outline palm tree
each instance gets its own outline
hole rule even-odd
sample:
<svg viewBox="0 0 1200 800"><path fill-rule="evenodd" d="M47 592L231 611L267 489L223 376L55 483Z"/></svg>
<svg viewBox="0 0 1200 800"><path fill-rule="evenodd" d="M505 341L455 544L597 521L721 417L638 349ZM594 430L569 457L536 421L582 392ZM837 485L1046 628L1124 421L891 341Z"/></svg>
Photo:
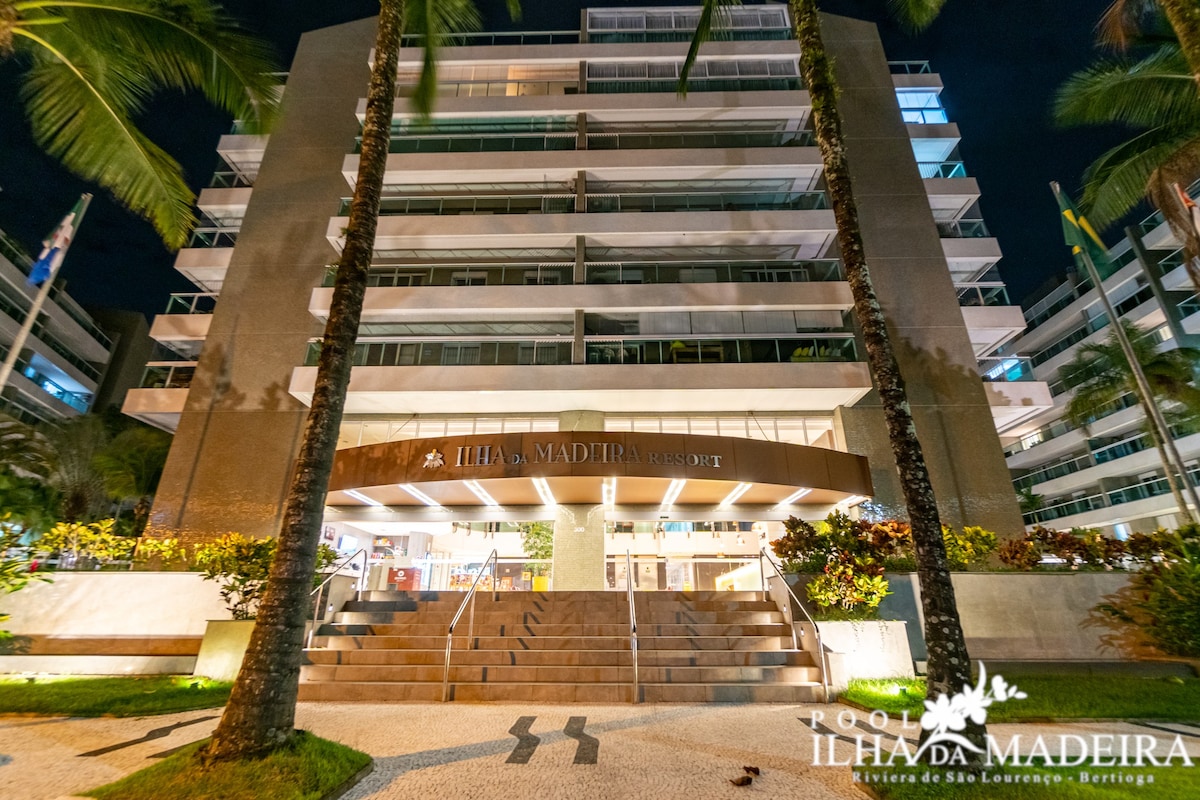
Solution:
<svg viewBox="0 0 1200 800"><path fill-rule="evenodd" d="M1187 268L1194 284L1200 291L1200 274L1195 257L1200 256L1200 239L1176 196L1174 185L1189 186L1200 174L1200 98L1178 44L1166 44L1140 61L1106 60L1073 75L1058 91L1054 111L1057 122L1066 125L1121 125L1137 131L1133 137L1102 154L1085 172L1082 204L1092 222L1103 229L1122 218L1147 196L1160 209L1185 248Z"/></svg>
<svg viewBox="0 0 1200 800"><path fill-rule="evenodd" d="M47 484L57 491L60 497L59 518L67 522L89 521L104 511L109 498L104 477L98 466L98 461L111 439L102 419L95 415L85 415L41 427L40 432L50 452Z"/></svg>
<svg viewBox="0 0 1200 800"><path fill-rule="evenodd" d="M1173 417L1180 422L1194 422L1200 418L1200 391L1193 384L1196 369L1200 362L1200 349L1180 348L1159 352L1151 337L1128 321L1120 320L1153 395L1145 398L1140 392L1131 367L1123 352L1114 330L1105 342L1087 343L1078 348L1072 361L1060 368L1059 377L1074 393L1066 408L1066 416L1074 424L1084 429L1125 393L1132 393L1147 411L1150 403L1170 402ZM1184 499L1176 474L1166 453L1165 437L1170 435L1169 431L1161 431L1153 424L1151 415L1146 413L1145 428L1160 455L1166 479L1181 513L1190 524L1195 518Z"/></svg>
<svg viewBox="0 0 1200 800"><path fill-rule="evenodd" d="M1147 21L1160 14L1165 18L1179 43L1193 82L1193 90L1200 89L1200 8L1194 0L1114 0L1101 19L1100 28L1102 41L1124 50L1145 30Z"/></svg>
<svg viewBox="0 0 1200 800"><path fill-rule="evenodd" d="M970 661L958 614L937 505L897 360L886 329L886 321L877 299L865 255L838 108L838 90L831 61L823 43L817 0L789 0L789 7L800 50L800 68L811 99L815 133L821 153L825 178L837 226L837 239L854 302L854 312L861 331L869 365L882 406L913 535L925 623L924 632L928 651L927 690L930 697L955 694L971 684ZM730 0L707 0L680 79L681 92L701 43L711 36L713 19ZM981 751L986 745L986 728L969 720L963 734Z"/></svg>
<svg viewBox="0 0 1200 800"><path fill-rule="evenodd" d="M274 68L264 45L239 30L211 0L175 0L168 4L155 0L0 0L0 60L12 59L25 68L20 92L36 142L73 172L110 190L123 205L151 221L168 247L182 247L195 222L194 195L185 182L180 165L141 133L132 121L157 89L198 90L211 102L249 125L265 125L273 116L278 100L271 72Z"/></svg>
<svg viewBox="0 0 1200 800"><path fill-rule="evenodd" d="M109 495L123 502L133 500L133 533L140 535L148 522L153 496L161 476L172 439L166 432L137 423L117 434L97 457L96 464L102 475Z"/></svg>
<svg viewBox="0 0 1200 800"><path fill-rule="evenodd" d="M441 0L435 3L408 3L403 0L381 0L373 67L368 88L359 169L320 356L313 397L284 512L278 547L247 652L224 714L205 752L207 758L224 759L242 757L280 746L292 738L306 616L327 487L333 463L374 244L388 152L401 35L403 30L418 31L424 45L423 69L411 102L420 114L429 116L436 90L436 56L439 43L450 34L478 27L479 14L470 0ZM518 11L515 0L508 0L511 14Z"/></svg>

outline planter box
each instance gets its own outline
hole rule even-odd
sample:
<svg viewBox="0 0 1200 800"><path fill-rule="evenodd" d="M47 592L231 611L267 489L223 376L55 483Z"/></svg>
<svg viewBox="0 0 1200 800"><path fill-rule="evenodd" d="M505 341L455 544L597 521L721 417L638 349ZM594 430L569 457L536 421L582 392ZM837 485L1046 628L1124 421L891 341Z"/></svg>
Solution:
<svg viewBox="0 0 1200 800"><path fill-rule="evenodd" d="M207 677L214 680L231 681L236 678L249 643L255 620L209 620L207 626L193 673L194 675Z"/></svg>
<svg viewBox="0 0 1200 800"><path fill-rule="evenodd" d="M829 664L829 682L834 693L845 690L850 678L910 678L914 676L913 662L908 643L906 622L894 620L866 620L862 621L818 621L817 625Z"/></svg>

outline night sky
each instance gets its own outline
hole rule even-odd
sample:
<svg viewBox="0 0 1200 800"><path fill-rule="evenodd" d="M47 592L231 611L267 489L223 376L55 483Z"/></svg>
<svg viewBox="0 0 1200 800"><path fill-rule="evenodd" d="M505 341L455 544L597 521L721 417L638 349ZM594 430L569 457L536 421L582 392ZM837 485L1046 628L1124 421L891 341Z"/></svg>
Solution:
<svg viewBox="0 0 1200 800"><path fill-rule="evenodd" d="M914 37L887 19L884 0L824 0L824 10L879 22L889 59L930 61L944 82L943 102L963 133L962 158L981 186L983 214L1005 255L1000 267L1014 301L1026 296L1069 264L1048 182L1056 179L1076 193L1083 168L1103 150L1120 139L1117 131L1061 131L1051 126L1049 107L1055 87L1094 57L1094 24L1110 0L1051 3L1044 0L950 0L941 18L927 32ZM168 293L195 289L172 269L173 255L161 247L150 225L119 207L100 190L62 270L72 295L86 305L126 308L152 314L164 310ZM34 147L19 111L14 64L0 65L0 228L33 251L87 187ZM165 97L155 103L141 123L145 133L183 163L189 182L197 192L208 180L216 163L215 146L230 121L192 97ZM302 32L377 14L379 4L370 0L342 0L336 4L310 0L229 0L223 5L249 28L274 42L286 66ZM509 23L502 0L478 0L488 29L578 30L580 2L576 0L524 0L524 21ZM690 5L694 3L594 0L592 6ZM1105 240L1114 244L1120 233L1109 232Z"/></svg>

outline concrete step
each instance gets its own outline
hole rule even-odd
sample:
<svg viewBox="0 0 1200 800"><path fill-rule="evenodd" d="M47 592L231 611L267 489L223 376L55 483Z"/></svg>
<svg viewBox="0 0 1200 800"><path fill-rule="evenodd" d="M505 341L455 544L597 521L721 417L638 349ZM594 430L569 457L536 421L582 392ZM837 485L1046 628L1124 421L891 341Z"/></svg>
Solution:
<svg viewBox="0 0 1200 800"><path fill-rule="evenodd" d="M784 616L778 610L710 611L685 610L675 606L658 605L649 609L637 609L637 624L781 624ZM549 611L525 610L514 613L481 606L475 610L474 619L476 626L490 624L577 625L601 622L605 617L594 610L587 611L554 609ZM357 608L348 608L333 615L333 624L400 624L433 625L447 629L455 614L448 612L393 611L360 607L373 604L359 603ZM607 618L612 623L628 625L628 609L612 615ZM469 613L461 619L470 621Z"/></svg>
<svg viewBox="0 0 1200 800"><path fill-rule="evenodd" d="M484 623L476 620L473 626L461 622L455 632L455 638L471 635L478 637L600 637L629 636L628 623L588 624L550 624L546 625L511 623L506 624ZM791 636L783 623L739 625L735 624L711 624L639 623L637 629L639 638L662 636L730 637L745 636ZM336 622L322 625L318 630L319 635L444 637L448 628L432 624L414 623L346 623Z"/></svg>
<svg viewBox="0 0 1200 800"><path fill-rule="evenodd" d="M624 604L628 601L626 591L560 591L546 592L504 591L496 592L494 602L524 606L532 603L553 604L572 602L586 602ZM692 603L717 602L721 603L740 602L762 602L765 595L759 591L694 591L690 592L672 591L635 591L635 605L652 602L675 602ZM467 593L456 591L406 592L398 591L376 591L363 592L362 601L393 601L418 602L424 605L444 603L458 607ZM493 593L484 591L476 591L477 602L492 601Z"/></svg>
<svg viewBox="0 0 1200 800"><path fill-rule="evenodd" d="M470 639L464 634L453 638L453 650L477 649L510 651L533 650L612 650L629 649L629 638L627 634L619 636L477 636ZM710 650L743 651L749 650L760 651L781 650L791 647L791 636L644 636L639 632L639 650L702 651ZM330 649L445 650L445 636L400 636L343 634L314 636L313 647Z"/></svg>
<svg viewBox="0 0 1200 800"><path fill-rule="evenodd" d="M688 650L668 651L638 650L639 665L646 667L699 667L768 666L809 667L814 666L811 654L803 651L761 650ZM495 665L534 666L631 666L632 656L627 644L622 650L455 650L451 664L488 666ZM304 651L308 664L319 665L444 665L445 649L416 650L407 649L313 649Z"/></svg>
<svg viewBox="0 0 1200 800"><path fill-rule="evenodd" d="M565 666L460 665L451 661L450 676L451 683L566 683L579 684L631 682L633 677L632 666ZM638 681L668 684L767 684L817 682L820 674L815 667L758 666L704 667L654 666L644 667L639 664ZM302 667L301 680L315 682L437 682L444 679L444 665L393 665L310 665Z"/></svg>
<svg viewBox="0 0 1200 800"><path fill-rule="evenodd" d="M825 692L819 684L725 684L715 685L693 684L639 684L639 701L649 703L781 703L793 704L825 702ZM469 683L450 685L449 690L450 700L473 702L531 702L604 704L627 703L631 701L632 687L629 683L602 684L526 683ZM351 702L439 702L442 698L442 683L338 682L301 682L299 689L299 701Z"/></svg>

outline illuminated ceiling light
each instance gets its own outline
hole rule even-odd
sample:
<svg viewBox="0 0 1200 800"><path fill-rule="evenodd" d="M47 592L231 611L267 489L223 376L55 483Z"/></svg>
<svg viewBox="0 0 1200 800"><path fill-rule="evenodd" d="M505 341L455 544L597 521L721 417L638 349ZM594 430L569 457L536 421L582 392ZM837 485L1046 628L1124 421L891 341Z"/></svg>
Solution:
<svg viewBox="0 0 1200 800"><path fill-rule="evenodd" d="M869 498L867 496L859 495L852 495L844 500L843 502L847 507L851 507L861 503Z"/></svg>
<svg viewBox="0 0 1200 800"><path fill-rule="evenodd" d="M664 496L661 504L663 508L667 508L674 504L686 484L686 479L673 479Z"/></svg>
<svg viewBox="0 0 1200 800"><path fill-rule="evenodd" d="M356 499L369 506L376 507L383 507L384 503L375 500L367 496L356 490L346 490L345 494Z"/></svg>
<svg viewBox="0 0 1200 800"><path fill-rule="evenodd" d="M545 478L535 477L532 481L535 488L544 505L549 506L556 506L557 503Z"/></svg>
<svg viewBox="0 0 1200 800"><path fill-rule="evenodd" d="M496 507L500 505L476 480L464 480L463 483L477 498L487 506Z"/></svg>
<svg viewBox="0 0 1200 800"><path fill-rule="evenodd" d="M753 484L742 482L737 485L718 505L718 510L723 510L728 508L733 504L753 486Z"/></svg>
<svg viewBox="0 0 1200 800"><path fill-rule="evenodd" d="M802 488L793 493L778 503L774 508L779 509L788 506L812 492L812 489L808 488Z"/></svg>
<svg viewBox="0 0 1200 800"><path fill-rule="evenodd" d="M442 508L441 504L428 495L411 484L399 484L398 487L427 506L438 508Z"/></svg>
<svg viewBox="0 0 1200 800"><path fill-rule="evenodd" d="M615 504L616 488L616 478L605 480L602 484L602 504L611 507Z"/></svg>

